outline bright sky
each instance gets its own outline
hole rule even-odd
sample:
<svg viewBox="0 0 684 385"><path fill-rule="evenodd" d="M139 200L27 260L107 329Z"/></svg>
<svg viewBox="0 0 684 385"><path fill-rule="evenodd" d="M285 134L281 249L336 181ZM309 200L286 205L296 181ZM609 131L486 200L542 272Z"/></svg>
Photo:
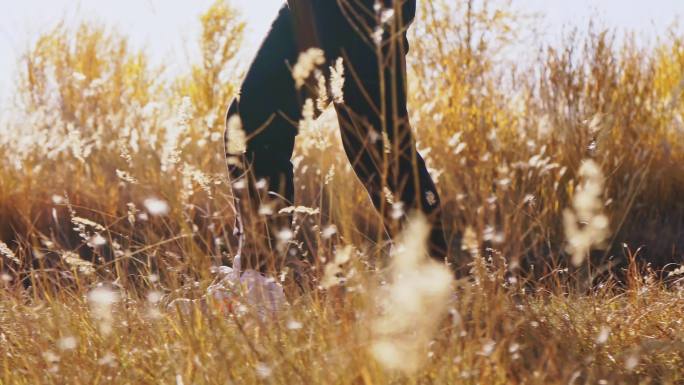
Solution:
<svg viewBox="0 0 684 385"><path fill-rule="evenodd" d="M146 48L155 60L163 61L171 67L183 68L192 54L193 42L199 31L198 17L214 0L3 0L2 12L0 12L0 101L10 93L16 63L19 56L37 35L49 29L62 19L73 22L83 18L94 19L118 27L120 31L128 35L136 46ZM663 32L673 21L684 15L684 0L512 0L515 6L524 11L538 12L545 17L547 27L546 38L554 38L566 26L585 26L590 16L597 16L603 25L634 30L650 37ZM249 26L244 53L245 59L250 58L284 0L229 0L241 10Z"/></svg>

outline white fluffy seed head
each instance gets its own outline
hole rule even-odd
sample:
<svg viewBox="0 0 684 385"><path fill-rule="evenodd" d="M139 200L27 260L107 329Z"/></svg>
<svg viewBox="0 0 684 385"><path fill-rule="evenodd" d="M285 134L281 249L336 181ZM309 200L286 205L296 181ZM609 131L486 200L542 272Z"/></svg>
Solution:
<svg viewBox="0 0 684 385"><path fill-rule="evenodd" d="M410 218L405 229L400 236L393 253L393 263L391 267L392 282L379 290L376 294L383 312L374 319L372 326L374 337L370 350L374 357L387 369L411 373L419 369L426 355L429 342L433 337L438 323L448 310L453 280L452 275L448 268L430 259L427 252L427 242L430 231L426 218L421 215L415 215Z"/></svg>
<svg viewBox="0 0 684 385"><path fill-rule="evenodd" d="M233 115L228 119L226 131L226 154L236 157L245 153L247 148L247 139L246 134L243 128L242 121L238 115Z"/></svg>
<svg viewBox="0 0 684 385"><path fill-rule="evenodd" d="M155 216L165 216L169 214L170 208L167 202L163 200L156 198L148 198L143 202L144 206L150 215Z"/></svg>
<svg viewBox="0 0 684 385"><path fill-rule="evenodd" d="M572 255L572 262L576 267L582 264L592 249L601 248L610 235L610 223L608 218L603 212L604 205L602 198L604 187L604 177L599 165L592 160L584 160L579 171L581 182L572 200L572 208L564 211L563 216L564 226L567 242L566 250Z"/></svg>
<svg viewBox="0 0 684 385"><path fill-rule="evenodd" d="M319 48L309 48L308 50L300 54L297 62L293 68L292 73L297 89L301 89L306 83L316 68L316 67L325 63L325 52Z"/></svg>
<svg viewBox="0 0 684 385"><path fill-rule="evenodd" d="M106 307L111 307L114 303L118 302L119 298L118 294L114 291L108 288L104 287L99 287L95 289L88 293L88 299L91 304L94 305Z"/></svg>
<svg viewBox="0 0 684 385"><path fill-rule="evenodd" d="M330 86L333 99L333 102L337 104L344 104L344 92L343 92L345 81L345 73L343 57L342 59L341 57L336 60L335 65L330 67L331 78L330 79Z"/></svg>
<svg viewBox="0 0 684 385"><path fill-rule="evenodd" d="M60 338L57 344L58 348L63 351L72 350L76 348L77 344L77 343L76 339L72 336L65 336L67 337Z"/></svg>
<svg viewBox="0 0 684 385"><path fill-rule="evenodd" d="M119 294L110 288L103 286L101 286L94 289L88 293L87 297L91 310L91 314L97 325L100 332L104 335L108 335L112 332L114 319L112 309L113 305L120 300Z"/></svg>

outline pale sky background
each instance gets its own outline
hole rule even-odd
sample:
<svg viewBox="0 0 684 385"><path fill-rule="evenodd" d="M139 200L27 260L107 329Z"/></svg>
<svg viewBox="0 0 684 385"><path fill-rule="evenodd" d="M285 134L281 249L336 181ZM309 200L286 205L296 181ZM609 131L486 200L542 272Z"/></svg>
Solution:
<svg viewBox="0 0 684 385"><path fill-rule="evenodd" d="M117 27L120 31L129 36L136 47L146 48L155 61L163 61L172 68L186 68L199 28L198 17L214 0L0 0L1 7L0 16L0 101L7 97L11 90L17 60L39 33L50 30L59 20L65 19L71 23L84 19L94 19ZM652 38L664 32L667 27L684 16L684 0L513 0L513 5L520 10L538 13L545 17L545 39L557 38L562 30L575 26L584 27L590 17L594 16L605 26L631 30L646 38ZM244 47L243 57L247 60L252 56L284 0L230 0L242 13L249 26Z"/></svg>

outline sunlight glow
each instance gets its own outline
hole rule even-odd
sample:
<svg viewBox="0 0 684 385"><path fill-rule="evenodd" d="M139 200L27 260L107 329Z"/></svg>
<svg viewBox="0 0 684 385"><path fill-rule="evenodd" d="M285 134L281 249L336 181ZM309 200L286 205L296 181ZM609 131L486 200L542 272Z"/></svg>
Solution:
<svg viewBox="0 0 684 385"><path fill-rule="evenodd" d="M11 84L17 59L37 35L53 26L62 19L72 23L84 18L93 19L112 25L131 37L133 44L147 50L153 58L168 65L171 69L186 66L194 51L193 39L197 35L199 26L197 19L200 13L208 7L212 0L77 0L25 0L6 2L0 15L0 89L0 98L6 95ZM643 34L653 35L663 31L680 15L684 15L684 0L653 0L648 2L641 0L572 0L515 0L514 5L524 12L534 12L544 16L546 28L543 34L546 38L556 37L565 27L572 26L584 27L591 16L597 16L605 26L623 27L636 30ZM242 55L247 61L253 55L276 13L285 0L232 0L233 4L241 10L248 25L247 40L244 45Z"/></svg>

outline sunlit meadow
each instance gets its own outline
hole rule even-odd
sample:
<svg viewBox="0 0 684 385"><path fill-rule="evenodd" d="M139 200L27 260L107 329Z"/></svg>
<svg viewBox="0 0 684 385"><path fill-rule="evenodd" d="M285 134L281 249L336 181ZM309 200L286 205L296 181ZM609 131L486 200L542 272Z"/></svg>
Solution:
<svg viewBox="0 0 684 385"><path fill-rule="evenodd" d="M225 109L236 93L245 69L238 59L245 25L230 4L218 1L197 21L204 28L197 40L200 54L189 72L177 77L129 46L125 35L102 24L61 25L40 37L22 59L10 114L1 118L0 139L0 383L9 384L451 384L684 384L684 267L684 98L684 37L676 28L647 47L586 22L588 34L568 34L563 44L531 50L537 56L518 61L512 48L537 21L502 4L485 1L426 0L410 39L410 109L420 148L441 191L450 237L462 231L470 276L459 280L425 256L426 223L416 215L392 245L380 234L381 222L342 152L334 111L328 109L314 122L312 111L325 103L306 102L295 157L297 200L294 231L283 234L312 265L311 284L302 291L287 268L274 277L241 277L232 269L235 250L233 198L224 155ZM346 80L339 67L332 74L330 98L340 101L339 83ZM293 70L308 73L315 67L315 57ZM240 133L240 122L229 122L228 129Z"/></svg>

